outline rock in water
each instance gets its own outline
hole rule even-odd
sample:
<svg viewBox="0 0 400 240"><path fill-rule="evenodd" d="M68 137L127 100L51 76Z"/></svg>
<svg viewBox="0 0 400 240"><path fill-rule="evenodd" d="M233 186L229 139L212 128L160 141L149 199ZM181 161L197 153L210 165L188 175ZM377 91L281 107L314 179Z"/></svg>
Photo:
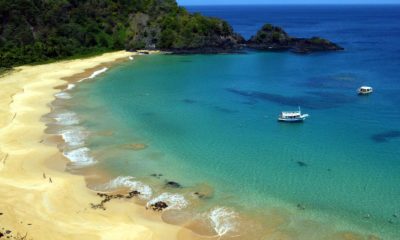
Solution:
<svg viewBox="0 0 400 240"><path fill-rule="evenodd" d="M155 203L151 205L150 204L150 208L155 211L162 211L168 207L168 205L164 202L160 201Z"/></svg>
<svg viewBox="0 0 400 240"><path fill-rule="evenodd" d="M322 51L333 51L344 50L343 48L336 44L328 40L319 37L305 38L298 38L289 36L282 28L269 24L265 24L259 31L246 42L247 47L259 50L272 51L284 51L288 50L297 53L308 53Z"/></svg>
<svg viewBox="0 0 400 240"><path fill-rule="evenodd" d="M301 167L307 167L308 165L308 164L302 161L297 161L296 163Z"/></svg>
<svg viewBox="0 0 400 240"><path fill-rule="evenodd" d="M147 148L148 146L146 144L140 143L133 143L135 144L130 144L124 145L124 148L136 151L142 150Z"/></svg>
<svg viewBox="0 0 400 240"><path fill-rule="evenodd" d="M172 181L167 181L165 185L168 187L177 188L182 188L182 185L176 182Z"/></svg>

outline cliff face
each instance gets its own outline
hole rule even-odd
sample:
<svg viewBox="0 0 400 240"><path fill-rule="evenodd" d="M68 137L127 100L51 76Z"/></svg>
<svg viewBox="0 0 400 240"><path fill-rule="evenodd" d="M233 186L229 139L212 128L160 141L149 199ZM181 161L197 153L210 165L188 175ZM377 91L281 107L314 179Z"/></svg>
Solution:
<svg viewBox="0 0 400 240"><path fill-rule="evenodd" d="M308 53L320 51L333 51L344 50L340 46L325 39L317 37L309 38L297 38L289 36L282 28L274 26L270 24L266 24L258 31L256 35L251 37L246 43L247 47L260 50L272 51L289 50L296 53Z"/></svg>

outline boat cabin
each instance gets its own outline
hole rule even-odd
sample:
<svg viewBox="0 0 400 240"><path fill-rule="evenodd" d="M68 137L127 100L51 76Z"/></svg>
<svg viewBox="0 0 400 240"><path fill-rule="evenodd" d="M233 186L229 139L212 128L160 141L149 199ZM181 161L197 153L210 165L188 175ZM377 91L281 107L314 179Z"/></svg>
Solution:
<svg viewBox="0 0 400 240"><path fill-rule="evenodd" d="M369 94L373 92L373 88L368 86L361 86L358 90L358 94L363 95Z"/></svg>

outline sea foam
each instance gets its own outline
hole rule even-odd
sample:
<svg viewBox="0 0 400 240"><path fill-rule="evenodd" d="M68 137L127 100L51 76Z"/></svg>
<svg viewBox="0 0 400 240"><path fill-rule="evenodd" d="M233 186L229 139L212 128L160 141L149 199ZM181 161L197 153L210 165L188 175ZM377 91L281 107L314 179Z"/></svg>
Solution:
<svg viewBox="0 0 400 240"><path fill-rule="evenodd" d="M152 199L147 203L147 207L149 207L151 205L161 201L166 203L168 206L166 209L166 210L171 209L177 209L177 210L186 208L189 204L189 203L185 198L185 197L179 194L166 193L162 193L162 194Z"/></svg>
<svg viewBox="0 0 400 240"><path fill-rule="evenodd" d="M67 89L67 90L71 90L71 89L75 88L76 85L74 84L68 84Z"/></svg>
<svg viewBox="0 0 400 240"><path fill-rule="evenodd" d="M76 113L74 112L65 112L61 113L58 113L54 118L56 121L58 125L68 126L69 125L75 125L79 123L79 119Z"/></svg>
<svg viewBox="0 0 400 240"><path fill-rule="evenodd" d="M72 126L67 128L66 128L59 131L59 133L62 137L64 141L68 146L73 148L82 147L85 143L86 138L89 136L89 132L82 127L80 126Z"/></svg>
<svg viewBox="0 0 400 240"><path fill-rule="evenodd" d="M63 100L69 99L73 98L72 97L69 93L65 92L58 92L60 93L56 93L55 96L56 98L61 99L65 99Z"/></svg>
<svg viewBox="0 0 400 240"><path fill-rule="evenodd" d="M139 197L146 200L150 199L152 195L152 191L151 187L139 181L136 181L134 177L130 176L120 176L114 179L113 179L107 183L96 186L96 187L93 188L98 191L110 191L115 190L119 188L124 188L122 187L128 188L133 191L134 190L138 191L140 193Z"/></svg>
<svg viewBox="0 0 400 240"><path fill-rule="evenodd" d="M64 156L68 158L71 162L73 167L82 167L92 165L96 163L95 159L91 156L90 155L90 149L86 147L82 147L72 150L68 151L64 151Z"/></svg>
<svg viewBox="0 0 400 240"><path fill-rule="evenodd" d="M236 212L230 209L223 207L217 207L213 209L208 213L208 219L209 217L212 226L216 232L219 236L222 236L228 233L228 232L232 232L236 228L237 224L236 218L238 217Z"/></svg>
<svg viewBox="0 0 400 240"><path fill-rule="evenodd" d="M92 79L99 75L100 74L105 72L109 69L106 67L105 67L101 69L93 72L88 78L85 78L78 81L79 82L81 82L87 79Z"/></svg>

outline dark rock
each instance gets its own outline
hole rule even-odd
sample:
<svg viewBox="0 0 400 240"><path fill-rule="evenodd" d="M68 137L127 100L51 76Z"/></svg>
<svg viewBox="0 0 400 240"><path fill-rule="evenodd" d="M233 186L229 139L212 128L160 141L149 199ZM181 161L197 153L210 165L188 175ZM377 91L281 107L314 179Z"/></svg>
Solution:
<svg viewBox="0 0 400 240"><path fill-rule="evenodd" d="M167 181L165 185L168 187L177 188L182 188L181 184L178 183L173 181Z"/></svg>
<svg viewBox="0 0 400 240"><path fill-rule="evenodd" d="M161 201L157 202L153 204L150 205L150 208L155 211L161 211L167 208L169 206L164 202Z"/></svg>
<svg viewBox="0 0 400 240"><path fill-rule="evenodd" d="M305 38L297 38L289 36L282 28L269 24L265 24L257 33L256 35L251 37L246 43L246 47L254 49L268 51L286 51L288 50L295 53L299 53L303 54L322 51L333 51L344 50L343 48L336 44L325 39L319 37Z"/></svg>
<svg viewBox="0 0 400 240"><path fill-rule="evenodd" d="M128 196L125 197L128 199L138 196L139 194L140 196L140 192L135 190L130 192L129 191Z"/></svg>
<svg viewBox="0 0 400 240"><path fill-rule="evenodd" d="M0 237L1 239L4 235L1 231L0 233Z"/></svg>
<svg viewBox="0 0 400 240"><path fill-rule="evenodd" d="M9 234L13 231L10 230L7 230L6 229L5 234Z"/></svg>

